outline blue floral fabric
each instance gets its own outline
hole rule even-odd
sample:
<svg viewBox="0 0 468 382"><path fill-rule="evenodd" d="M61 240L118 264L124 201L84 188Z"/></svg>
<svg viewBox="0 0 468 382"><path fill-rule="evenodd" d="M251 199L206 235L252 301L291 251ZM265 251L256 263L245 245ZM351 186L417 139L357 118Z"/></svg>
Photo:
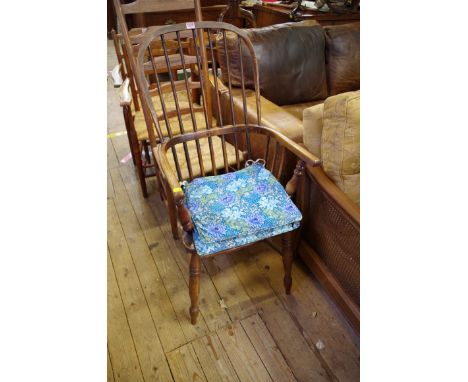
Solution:
<svg viewBox="0 0 468 382"><path fill-rule="evenodd" d="M227 249L244 245L298 228L302 217L301 213L288 196L283 187L269 171L262 164L255 163L250 166L236 172L221 175L198 178L184 185L187 207L191 213L194 226L193 238L196 250L201 255L209 255Z"/></svg>

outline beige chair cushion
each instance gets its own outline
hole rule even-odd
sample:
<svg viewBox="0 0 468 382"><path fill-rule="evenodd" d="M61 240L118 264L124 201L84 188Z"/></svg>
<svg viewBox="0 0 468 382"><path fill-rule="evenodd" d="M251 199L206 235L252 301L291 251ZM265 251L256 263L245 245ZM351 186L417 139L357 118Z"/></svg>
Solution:
<svg viewBox="0 0 468 382"><path fill-rule="evenodd" d="M360 195L360 91L349 92L330 97L324 102L323 117L323 125L321 143L321 157L324 170L327 174L342 191L352 200L359 205Z"/></svg>
<svg viewBox="0 0 468 382"><path fill-rule="evenodd" d="M316 156L320 158L321 156L321 143L323 123L323 114L324 104L322 103L311 107L304 109L303 114L303 140L304 144L309 151Z"/></svg>

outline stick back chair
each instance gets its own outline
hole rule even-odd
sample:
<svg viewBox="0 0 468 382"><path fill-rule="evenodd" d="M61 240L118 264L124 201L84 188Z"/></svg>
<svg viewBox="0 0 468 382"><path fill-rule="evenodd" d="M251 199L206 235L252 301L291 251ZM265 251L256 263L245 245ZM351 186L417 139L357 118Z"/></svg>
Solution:
<svg viewBox="0 0 468 382"><path fill-rule="evenodd" d="M317 166L321 163L316 157L277 131L261 126L260 97L257 62L252 44L244 32L230 24L217 22L193 22L162 27L144 32L136 62L135 74L142 101L154 126L158 137L150 137L150 143L159 168L168 203L177 207L177 218L183 230L182 243L191 256L189 274L189 291L191 302L189 311L192 324L196 323L199 311L198 305L200 288L201 259L235 251L263 239L282 234L282 248L284 271L284 285L286 293L290 293L292 284L291 271L294 252L292 232L300 226L301 214L291 199L295 192L305 165ZM199 74L199 87L202 94L202 106L206 129L198 129L193 112L193 105L189 102L189 113L193 126L193 131L185 131L177 95L177 83L170 74L170 83L163 85L156 79L156 88L159 95L165 91L172 92L181 134L172 134L168 119L169 113L163 112L169 135L165 138L160 128L160 119L145 74L147 51L153 41L159 40L164 48L167 36L175 33L177 42L181 33L189 31L192 35L196 52L195 59ZM210 37L214 34L222 35L225 39L227 32L238 37L238 57L242 57L242 50L247 48L252 62L240 64L242 93L244 109L241 117L235 115L234 110L228 51L224 50L228 67L228 89L232 124L224 125L218 90L218 80L215 56L217 51ZM244 75L248 68L253 75L257 112L257 124L250 124L247 119L247 104ZM287 150L300 159L292 177L285 187L277 180L281 175ZM250 145L251 136L261 134L265 140L265 150L262 158L253 158ZM190 93L190 84L184 79L185 92ZM214 127L207 121L213 117L219 127ZM208 66L208 57L212 58L211 75ZM208 48L204 42L204 34L208 34ZM180 57L183 67L186 57L181 53ZM208 96L213 91L214 95L212 105ZM160 97L161 107L165 111L164 99ZM195 1L196 11L200 1ZM167 63L169 59L166 53L164 58ZM150 66L153 59L150 54Z"/></svg>
<svg viewBox="0 0 468 382"><path fill-rule="evenodd" d="M193 34L189 31L181 31L178 35L174 33L167 35L164 41L164 56L154 50L155 45L162 47L162 42L157 40L150 43L144 54L144 65L145 85L150 85L148 90L153 100L164 99L164 103L152 102L158 115L159 131L156 132L155 126L145 104L141 103L141 111L134 116L134 125L137 131L137 135L159 143L166 137L196 130L205 129L217 123L210 112L206 113L206 120L201 103L206 107L211 108L210 94L206 92L202 102L199 77L200 76L194 51ZM134 54L138 49L141 42L141 36L128 30L125 18L127 14L174 10L179 9L194 9L193 0L185 1L180 0L171 2L154 0L138 0L129 4L123 4L118 0L114 0L114 5L121 30L122 56L126 63L127 72L131 78L135 70L135 64ZM162 199L166 200L171 224L172 234L175 239L179 238L175 206L167 201L157 165L155 170ZM191 176L199 174L202 170L186 166L180 170L186 178L190 177L189 172L193 171ZM139 85L130 80L133 101L139 100L134 94ZM170 74L171 81L163 82L158 75L162 72ZM146 184L144 179L140 174L140 182L146 196ZM215 140L214 152L221 152L221 145ZM228 145L231 161L235 161L232 147ZM156 30L161 27L147 27L139 30ZM180 81L174 69L178 70L183 72ZM191 94L184 92L186 82L190 88ZM176 41L176 46L169 46L172 41ZM206 34L204 43L208 44L208 38ZM172 92L172 81L176 91ZM192 123L192 112L196 118ZM195 11L200 12L197 17L201 17L201 10ZM209 171L208 165L203 169Z"/></svg>
<svg viewBox="0 0 468 382"><path fill-rule="evenodd" d="M111 32L113 39L116 54L119 63L115 68L120 69L119 77L123 77L124 81L120 89L121 104L132 158L139 177L141 189L144 197L148 197L146 178L152 177L156 175L155 162L151 158L148 148L149 143L146 122L140 107L139 96L130 63L130 59L128 55L128 51L132 51L134 57L138 51L138 43L133 43L130 49L126 49L124 40L122 35L113 30ZM155 41L151 46L151 52L154 57L160 57L162 54L161 42ZM179 48L178 44L172 40L168 40L166 46L167 52L171 55L175 55ZM147 28L134 28L128 32L132 42L136 40ZM169 69L162 66L158 67L157 74L167 74L170 69L175 78L180 66L173 66ZM183 41L182 48L186 51L189 46L187 41ZM191 97L197 97L194 93Z"/></svg>

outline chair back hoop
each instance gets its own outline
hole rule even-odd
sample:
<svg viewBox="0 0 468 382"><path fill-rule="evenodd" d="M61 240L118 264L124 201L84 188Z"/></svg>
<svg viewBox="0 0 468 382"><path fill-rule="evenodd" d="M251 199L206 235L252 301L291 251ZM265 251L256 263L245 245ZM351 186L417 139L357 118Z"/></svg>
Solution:
<svg viewBox="0 0 468 382"><path fill-rule="evenodd" d="M252 123L260 125L261 115L258 65L253 45L244 31L228 23L210 22L193 22L166 26L159 28L150 28L140 36L135 75L140 95L141 101L150 112L153 126L155 127L158 139L150 139L152 147L179 134L183 135L193 131L213 128L213 117L218 126L243 124L247 126L250 124L248 116L246 85L244 77L244 60L239 59L241 97L243 110L242 115L235 113L232 75L229 65L229 54L226 41L226 33L234 34L237 38L237 53L239 58L243 57L242 49L247 49L250 56L250 65L256 104L256 115ZM193 55L185 55L182 49L178 49L178 54L168 54L166 36L175 34L175 39L181 48L181 33L191 31L191 39L194 46ZM223 49L227 66L227 86L220 93L221 84L218 74L216 49ZM168 71L169 81L163 82L158 75L158 70L162 67L170 68L175 63L182 72L181 80L175 79L172 70ZM161 41L163 57L156 57L152 55L150 47L155 41ZM216 168L213 142L211 137L208 137L212 171ZM225 136L221 136L225 171L228 172ZM245 143L249 160L251 156L249 129L245 129ZM212 37L217 35L224 38L224 48L216 47ZM190 177L192 178L188 146L184 143L185 156ZM179 178L183 178L180 170L176 151L173 150L175 165ZM148 68L153 69L155 83L151 84L147 80ZM235 133L234 140L236 161L239 165L237 135ZM197 152L200 168L203 155L198 147L200 142L196 140ZM199 105L193 94L193 88L201 92ZM209 58L211 62L212 86L208 77ZM224 108L222 108L221 96L224 98ZM196 115L202 114L204 118L197 118ZM214 103L209 97L214 94ZM172 99L168 103L166 95ZM175 130L171 124L179 126ZM228 117L223 120L227 110ZM202 168L200 173L205 176ZM160 96L155 98L154 93ZM214 87L213 93L210 86Z"/></svg>

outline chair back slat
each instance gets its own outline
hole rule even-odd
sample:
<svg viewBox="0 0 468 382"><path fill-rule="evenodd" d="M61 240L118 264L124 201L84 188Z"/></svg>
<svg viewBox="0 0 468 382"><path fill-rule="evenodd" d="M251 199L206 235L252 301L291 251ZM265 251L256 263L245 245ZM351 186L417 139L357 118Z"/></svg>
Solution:
<svg viewBox="0 0 468 382"><path fill-rule="evenodd" d="M246 93L244 75L243 61L242 50L242 44L241 40L239 36L237 36L239 61L241 82L242 96L244 123L246 125L248 125L248 114L246 98ZM246 138L247 150L250 154L251 150L249 131L250 130L246 129ZM258 120L256 124L260 124Z"/></svg>
<svg viewBox="0 0 468 382"><path fill-rule="evenodd" d="M207 69L205 72L205 67L207 64L206 55L204 62L202 56L201 51L204 51L204 41L203 30L198 30L192 29L192 34L195 51L195 53L198 69L198 74L200 78L200 83L202 84L206 81L208 81L207 74ZM203 99L204 117L206 125L206 129L211 128L212 124L212 117L210 114L209 116L208 107L207 93L204 85L200 86ZM208 141L211 163L214 175L217 175L217 168L212 138L209 136ZM203 60L203 66L201 65Z"/></svg>
<svg viewBox="0 0 468 382"><path fill-rule="evenodd" d="M186 88L186 92L189 105L190 113L192 122L193 130L196 131L198 130L197 125L193 104L191 88L189 84L188 76L186 75L187 71L187 67L185 61L185 57L181 42L180 31L177 31L176 34L177 40L179 47L179 52L182 65L183 75ZM205 176L202 152L199 140L197 139L195 142L197 153L197 155L201 176ZM198 82L198 88L200 88L200 84Z"/></svg>
<svg viewBox="0 0 468 382"><path fill-rule="evenodd" d="M175 82L173 76L173 71L169 69L168 73L175 104L175 108L177 113L177 117L181 134L184 134L185 132L179 101L178 92L176 91ZM194 179L193 178L193 172L191 162L190 155L187 144L184 141L183 146L188 172L190 180ZM169 58L165 36L161 34L161 40L163 52L167 67L170 68L171 66L169 60Z"/></svg>

